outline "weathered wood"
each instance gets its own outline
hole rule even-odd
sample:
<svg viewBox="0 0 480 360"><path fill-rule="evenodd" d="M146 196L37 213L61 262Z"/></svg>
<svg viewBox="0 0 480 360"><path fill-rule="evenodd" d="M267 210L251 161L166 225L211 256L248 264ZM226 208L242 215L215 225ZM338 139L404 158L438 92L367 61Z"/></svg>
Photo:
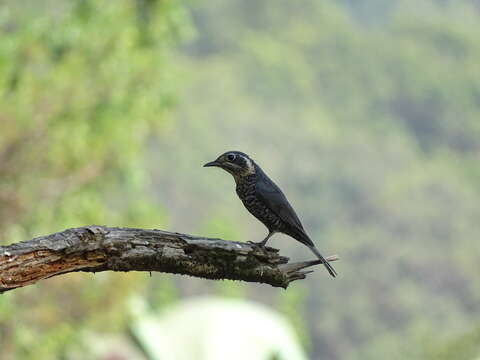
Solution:
<svg viewBox="0 0 480 360"><path fill-rule="evenodd" d="M288 263L289 258L278 255L278 250L269 247L261 248L254 244L235 242L156 230L150 230L130 228L113 228L102 226L89 226L75 228L10 245L0 247L0 293L20 287L32 284L42 279L70 272L81 271L85 272L116 271L154 271L188 275L210 279L228 279L264 283L277 287L287 288L292 281L304 278L311 271L304 268L319 264L319 260L296 263ZM327 261L337 261L337 256L327 257Z"/></svg>

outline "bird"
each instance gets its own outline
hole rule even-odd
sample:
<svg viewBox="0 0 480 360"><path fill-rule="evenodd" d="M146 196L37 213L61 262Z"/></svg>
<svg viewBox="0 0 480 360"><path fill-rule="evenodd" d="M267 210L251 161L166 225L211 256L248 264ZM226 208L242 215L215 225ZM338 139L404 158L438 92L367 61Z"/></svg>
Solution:
<svg viewBox="0 0 480 360"><path fill-rule="evenodd" d="M246 154L240 151L227 151L219 156L216 160L207 163L202 166L207 167L218 167L226 171L232 175L236 184L236 192L246 209L255 217L267 227L268 233L265 239L255 244L261 247L265 246L270 237L276 233L283 233L295 239L309 248L326 268L332 277L336 277L337 273L330 263L321 255L308 235L293 208L282 191L265 173L257 163Z"/></svg>

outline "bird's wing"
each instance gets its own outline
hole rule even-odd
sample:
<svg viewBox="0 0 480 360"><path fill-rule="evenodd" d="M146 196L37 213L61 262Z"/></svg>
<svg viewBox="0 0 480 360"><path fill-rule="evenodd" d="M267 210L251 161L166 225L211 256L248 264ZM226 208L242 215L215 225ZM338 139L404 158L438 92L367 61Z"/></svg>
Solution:
<svg viewBox="0 0 480 360"><path fill-rule="evenodd" d="M296 229L304 231L303 227L299 219L294 210L279 187L270 179L264 174L257 179L256 186L256 194L265 204L268 208L281 218L284 222Z"/></svg>

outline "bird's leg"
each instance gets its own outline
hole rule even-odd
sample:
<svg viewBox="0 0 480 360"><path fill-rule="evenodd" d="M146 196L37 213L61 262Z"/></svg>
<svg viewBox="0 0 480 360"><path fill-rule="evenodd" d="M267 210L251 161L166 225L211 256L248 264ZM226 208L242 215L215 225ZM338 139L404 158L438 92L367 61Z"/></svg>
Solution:
<svg viewBox="0 0 480 360"><path fill-rule="evenodd" d="M255 245L257 245L261 247L264 247L266 244L268 240L275 232L271 231L269 231L269 232L265 239L260 242L258 242L248 241L248 243Z"/></svg>
<svg viewBox="0 0 480 360"><path fill-rule="evenodd" d="M275 232L270 231L269 232L265 239L263 240L259 243L258 243L260 247L264 247L269 239L274 233Z"/></svg>

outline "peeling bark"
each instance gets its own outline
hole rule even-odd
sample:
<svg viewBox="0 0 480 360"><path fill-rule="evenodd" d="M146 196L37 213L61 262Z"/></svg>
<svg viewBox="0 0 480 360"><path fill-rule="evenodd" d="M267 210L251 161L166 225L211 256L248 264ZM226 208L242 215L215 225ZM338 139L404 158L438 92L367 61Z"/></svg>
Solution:
<svg viewBox="0 0 480 360"><path fill-rule="evenodd" d="M88 226L71 229L6 246L0 246L0 293L35 283L40 280L65 273L79 271L88 272L113 271L152 271L181 274L210 279L228 279L269 284L273 286L286 288L294 280L304 279L311 270L304 269L321 263L317 260L297 263L288 263L289 258L278 255L278 250L269 247L261 248L255 244L235 242L156 230L150 230L130 228L113 228L102 226ZM338 256L331 256L326 259L331 262L337 260Z"/></svg>

